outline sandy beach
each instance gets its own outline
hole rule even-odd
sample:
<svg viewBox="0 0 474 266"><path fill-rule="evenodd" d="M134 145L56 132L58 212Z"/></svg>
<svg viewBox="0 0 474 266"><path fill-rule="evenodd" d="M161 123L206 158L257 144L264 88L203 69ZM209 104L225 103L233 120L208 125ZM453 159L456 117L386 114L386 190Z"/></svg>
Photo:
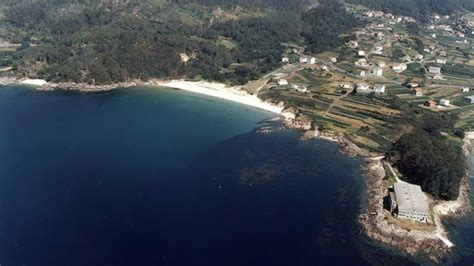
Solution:
<svg viewBox="0 0 474 266"><path fill-rule="evenodd" d="M174 88L182 90L214 97L223 99L239 103L261 109L271 112L279 114L282 112L283 108L267 102L265 102L258 98L257 96L251 95L237 87L229 87L224 84L218 83L213 83L204 81L192 82L194 81L176 80L172 80L168 81L154 82L151 84L160 86Z"/></svg>
<svg viewBox="0 0 474 266"><path fill-rule="evenodd" d="M275 113L280 115L284 107L267 102L264 102L256 96L252 95L241 89L241 87L233 87L220 83L204 81L168 80L162 80L156 79L145 81L136 80L132 81L105 85L99 85L76 83L52 83L37 79L26 79L22 80L10 79L3 79L2 84L6 85L15 83L20 84L33 86L40 90L48 91L49 90L74 90L84 92L90 92L107 91L119 88L127 88L141 86L148 86L167 87L223 99Z"/></svg>

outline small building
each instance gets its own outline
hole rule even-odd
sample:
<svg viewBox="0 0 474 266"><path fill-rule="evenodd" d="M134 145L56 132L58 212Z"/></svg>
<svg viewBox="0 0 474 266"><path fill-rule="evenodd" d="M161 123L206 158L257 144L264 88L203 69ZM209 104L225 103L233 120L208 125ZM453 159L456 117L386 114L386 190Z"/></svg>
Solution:
<svg viewBox="0 0 474 266"><path fill-rule="evenodd" d="M180 58L182 63L186 64L190 59L190 57L185 53L179 53Z"/></svg>
<svg viewBox="0 0 474 266"><path fill-rule="evenodd" d="M400 58L400 60L404 62L410 62L412 60L410 56L408 55L406 55Z"/></svg>
<svg viewBox="0 0 474 266"><path fill-rule="evenodd" d="M419 61L423 60L424 56L421 54L417 54L416 56L415 54L415 59Z"/></svg>
<svg viewBox="0 0 474 266"><path fill-rule="evenodd" d="M441 74L441 68L439 67L434 67L430 66L428 70L430 72L428 73L437 74Z"/></svg>
<svg viewBox="0 0 474 266"><path fill-rule="evenodd" d="M443 58L437 58L436 61L437 64L446 64L447 60Z"/></svg>
<svg viewBox="0 0 474 266"><path fill-rule="evenodd" d="M309 56L301 56L300 59L300 63L315 64L316 62L316 58Z"/></svg>
<svg viewBox="0 0 474 266"><path fill-rule="evenodd" d="M358 47L358 42L356 41L349 41L348 43L349 47L353 48L354 49Z"/></svg>
<svg viewBox="0 0 474 266"><path fill-rule="evenodd" d="M361 50L358 51L358 56L361 57L365 57L365 51Z"/></svg>
<svg viewBox="0 0 474 266"><path fill-rule="evenodd" d="M377 65L382 68L386 66L386 63L383 61L379 61Z"/></svg>
<svg viewBox="0 0 474 266"><path fill-rule="evenodd" d="M432 100L429 100L425 102L424 105L426 107L431 108L435 108L437 106L436 102Z"/></svg>
<svg viewBox="0 0 474 266"><path fill-rule="evenodd" d="M374 92L377 93L381 94L385 93L385 85L381 84L376 84L374 87Z"/></svg>
<svg viewBox="0 0 474 266"><path fill-rule="evenodd" d="M284 111L280 114L287 120L295 120L296 116L297 115L293 112L289 111Z"/></svg>
<svg viewBox="0 0 474 266"><path fill-rule="evenodd" d="M289 84L287 80L285 79L280 79L277 81L277 85L282 86L288 85Z"/></svg>
<svg viewBox="0 0 474 266"><path fill-rule="evenodd" d="M363 71L361 71L357 74L362 78L366 76L366 72L362 70Z"/></svg>
<svg viewBox="0 0 474 266"><path fill-rule="evenodd" d="M370 92L370 88L368 84L364 82L360 83L359 82L356 86L356 92L359 93L368 93Z"/></svg>
<svg viewBox="0 0 474 266"><path fill-rule="evenodd" d="M391 206L392 213L401 219L407 219L418 222L425 223L429 222L429 205L427 196L422 191L420 186L411 184L404 182L398 182L393 184L393 192L390 196Z"/></svg>
<svg viewBox="0 0 474 266"><path fill-rule="evenodd" d="M381 77L383 76L383 69L380 67L376 66L372 68L372 73L374 76Z"/></svg>
<svg viewBox="0 0 474 266"><path fill-rule="evenodd" d="M282 57L282 62L285 63L289 63L289 58L287 57Z"/></svg>
<svg viewBox="0 0 474 266"><path fill-rule="evenodd" d="M464 101L470 104L474 104L474 96L466 96L465 98L464 96Z"/></svg>
<svg viewBox="0 0 474 266"><path fill-rule="evenodd" d="M332 57L331 59L330 57L330 62L332 63L336 63L337 62L337 58L336 57Z"/></svg>
<svg viewBox="0 0 474 266"><path fill-rule="evenodd" d="M435 74L431 76L432 79L441 80L443 79L443 75L439 73L440 74Z"/></svg>
<svg viewBox="0 0 474 266"><path fill-rule="evenodd" d="M451 106L450 105L450 101L447 99L441 99L440 101L440 105L447 107Z"/></svg>
<svg viewBox="0 0 474 266"><path fill-rule="evenodd" d="M406 84L408 86L406 87L412 88L416 88L420 85L418 83L414 82L410 82Z"/></svg>
<svg viewBox="0 0 474 266"><path fill-rule="evenodd" d="M376 54L380 54L378 55L382 54L383 50L383 47L381 46L376 46L374 52Z"/></svg>
<svg viewBox="0 0 474 266"><path fill-rule="evenodd" d="M393 70L398 73L400 73L406 70L407 69L407 65L405 63L401 63L393 66Z"/></svg>
<svg viewBox="0 0 474 266"><path fill-rule="evenodd" d="M462 90L463 93L467 93L470 92L470 88L468 87L463 87Z"/></svg>
<svg viewBox="0 0 474 266"><path fill-rule="evenodd" d="M355 65L359 67L363 67L367 66L367 60L364 58L360 58L362 59L358 59L355 63Z"/></svg>
<svg viewBox="0 0 474 266"><path fill-rule="evenodd" d="M341 88L346 89L351 89L353 88L353 84L347 83L342 83L338 86Z"/></svg>
<svg viewBox="0 0 474 266"><path fill-rule="evenodd" d="M291 88L299 92L305 93L309 91L308 90L307 86L293 84L292 83Z"/></svg>
<svg viewBox="0 0 474 266"><path fill-rule="evenodd" d="M423 90L420 88L414 88L413 91L414 96L421 97L419 96L423 96Z"/></svg>

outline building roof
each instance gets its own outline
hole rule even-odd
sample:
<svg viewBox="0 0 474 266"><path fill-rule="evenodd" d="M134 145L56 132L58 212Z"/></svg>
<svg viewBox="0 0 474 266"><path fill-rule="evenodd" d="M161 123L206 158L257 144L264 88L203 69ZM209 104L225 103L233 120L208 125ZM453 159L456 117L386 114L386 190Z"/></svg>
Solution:
<svg viewBox="0 0 474 266"><path fill-rule="evenodd" d="M427 198L422 191L420 186L411 184L404 182L398 182L393 185L398 208L399 208L399 211L410 212L414 212L428 214L429 212L429 206Z"/></svg>
<svg viewBox="0 0 474 266"><path fill-rule="evenodd" d="M472 103L474 103L474 96L467 96L463 98L466 100L468 100Z"/></svg>

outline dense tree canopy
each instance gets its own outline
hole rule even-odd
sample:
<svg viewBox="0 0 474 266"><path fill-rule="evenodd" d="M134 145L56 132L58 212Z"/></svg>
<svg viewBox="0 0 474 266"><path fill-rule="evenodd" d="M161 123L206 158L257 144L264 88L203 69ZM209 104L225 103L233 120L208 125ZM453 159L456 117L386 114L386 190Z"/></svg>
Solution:
<svg viewBox="0 0 474 266"><path fill-rule="evenodd" d="M466 173L466 161L464 156L459 147L454 146L438 138L435 138L422 130L418 129L413 132L402 136L395 147L400 156L397 166L404 175L408 182L421 185L422 190L438 198L448 200L456 199L459 193L459 188L461 180Z"/></svg>
<svg viewBox="0 0 474 266"><path fill-rule="evenodd" d="M374 9L399 15L404 15L418 18L422 20L428 18L432 13L449 14L463 9L468 10L474 10L474 1L470 0L347 0L348 3L361 4Z"/></svg>
<svg viewBox="0 0 474 266"><path fill-rule="evenodd" d="M281 56L285 48L281 42L309 43L309 51L318 52L342 44L341 34L361 24L335 2L326 0L316 9L312 0L283 1L279 0L148 0L144 1L132 0L6 0L6 20L25 33L20 41L26 42L23 50L16 52L14 69L21 74L30 76L36 74L49 80L102 83L107 83L137 78L141 79L171 77L201 78L242 84L280 66ZM180 53L185 53L192 58L185 65L180 58ZM39 45L30 46L29 42L38 42Z"/></svg>
<svg viewBox="0 0 474 266"><path fill-rule="evenodd" d="M460 182L466 173L467 162L460 146L454 142L449 141L444 135L449 134L463 138L464 134L454 127L454 121L457 119L446 113L414 110L410 107L405 106L401 108L404 113L401 123L409 124L413 130L403 135L394 146L396 162L398 168L408 182L420 185L424 191L430 194L436 198L448 200L456 199L459 193Z"/></svg>

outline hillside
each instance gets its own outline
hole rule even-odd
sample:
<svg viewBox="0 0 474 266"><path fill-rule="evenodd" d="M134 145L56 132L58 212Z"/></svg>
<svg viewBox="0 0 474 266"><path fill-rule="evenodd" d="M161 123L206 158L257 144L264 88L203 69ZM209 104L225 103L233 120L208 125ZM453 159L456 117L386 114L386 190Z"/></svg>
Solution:
<svg viewBox="0 0 474 266"><path fill-rule="evenodd" d="M292 1L270 0L251 1L247 0L222 0L174 1L152 0L145 1L129 0L105 0L100 2L85 0L60 1L56 0L19 1L7 0L4 4L5 15L2 24L10 29L6 37L9 41L23 44L3 63L3 67L12 62L15 75L45 78L52 81L69 81L95 83L101 84L137 78L144 79L155 77L176 77L201 78L241 84L256 78L279 66L284 48L282 42L309 43L312 50L320 51L342 44L341 35L361 23L339 5L330 1L324 1L315 9L315 1L305 0Z"/></svg>
<svg viewBox="0 0 474 266"><path fill-rule="evenodd" d="M347 3L360 4L370 8L399 15L403 15L413 17L421 20L425 20L434 13L445 15L447 15L464 10L474 11L474 1L470 0L346 0Z"/></svg>

